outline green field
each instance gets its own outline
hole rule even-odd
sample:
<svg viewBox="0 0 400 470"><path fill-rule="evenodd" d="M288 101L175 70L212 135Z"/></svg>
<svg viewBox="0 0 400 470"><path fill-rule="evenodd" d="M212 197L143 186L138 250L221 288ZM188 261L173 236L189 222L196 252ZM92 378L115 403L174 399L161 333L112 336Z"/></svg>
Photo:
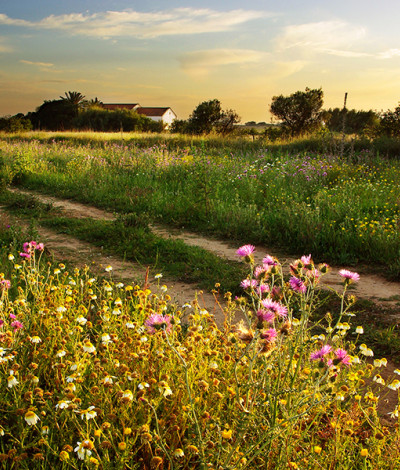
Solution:
<svg viewBox="0 0 400 470"><path fill-rule="evenodd" d="M296 253L312 253L316 260L344 264L367 263L374 270L380 270L393 279L400 279L400 163L398 159L387 159L362 151L340 157L331 153L318 154L305 151L297 152L284 151L279 147L264 148L262 143L216 139L197 139L119 135L109 136L71 133L63 136L43 134L30 139L3 137L0 141L1 175L4 185L10 183L65 197L70 197L121 213L135 214L148 220L189 229L240 243L260 243Z"/></svg>

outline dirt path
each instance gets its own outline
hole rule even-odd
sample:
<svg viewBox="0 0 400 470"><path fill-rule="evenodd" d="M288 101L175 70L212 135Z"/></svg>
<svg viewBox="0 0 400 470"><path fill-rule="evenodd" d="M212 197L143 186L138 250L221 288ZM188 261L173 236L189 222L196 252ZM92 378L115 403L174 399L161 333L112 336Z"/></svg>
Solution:
<svg viewBox="0 0 400 470"><path fill-rule="evenodd" d="M400 283L395 282L391 282L378 275L366 274L362 274L360 282L354 285L353 293L358 297L371 300L383 306L393 308L393 315L400 319ZM190 246L198 246L212 252L221 257L231 260L238 260L236 253L237 247L233 247L225 242L203 237L195 233L154 225L151 226L154 233L164 238L171 238L180 239ZM115 214L90 206L69 200L65 200L31 191L15 189L12 191L33 195L38 198L41 202L50 203L55 207L60 208L69 215L76 218L91 217L95 219L115 220ZM256 246L255 258L257 263L261 263L263 257L267 254L277 257L282 264L288 265L295 257L280 253L273 249L263 246ZM340 269L346 268L345 267L331 267L329 272L323 278L323 285L340 291L342 280L338 273Z"/></svg>
<svg viewBox="0 0 400 470"><path fill-rule="evenodd" d="M128 261L124 261L117 257L107 255L100 249L86 242L80 241L70 236L41 227L37 227L39 235L55 258L68 260L79 266L89 265L93 273L104 274L104 268L110 264L113 268L113 277L127 283L142 283L145 277L146 267ZM399 298L400 292L400 283L390 282L377 275L362 274L361 280L356 286L354 292L358 297L372 300L382 305L394 307L393 319L397 320L400 316ZM193 285L175 282L165 277L160 284L166 284L171 298L180 306L197 298L201 307L214 314L217 323L221 325L224 319L222 310L217 303L213 295L202 291L197 291ZM163 238L179 238L189 245L201 247L229 260L237 260L236 251L237 247L233 247L227 243L202 237L195 233L153 225L152 231ZM91 217L95 219L115 220L115 214L93 207L69 200L65 200L31 191L15 189L11 191L35 196L39 200L44 203L49 203L63 211L66 215L77 218ZM383 397L379 402L379 410L384 424L393 425L394 421L387 416L388 412L394 410L398 400L397 393L386 389ZM261 263L262 259L267 253L277 257L282 264L287 264L296 257L281 253L263 246L257 246L255 254L256 262ZM342 267L332 267L330 272L324 278L324 285L340 291L341 279L338 272ZM398 366L388 361L388 368L379 372L385 379L389 376L393 377L393 372ZM158 288L154 279L151 285L153 291L157 292ZM373 384L374 391L379 395L379 386ZM7 217L5 212L0 210L0 216Z"/></svg>
<svg viewBox="0 0 400 470"><path fill-rule="evenodd" d="M64 234L60 234L53 230L38 226L36 229L41 239L55 259L66 260L79 267L86 265L96 274L105 275L105 267L112 266L112 274L113 278L128 284L137 283L141 286L145 279L147 267L130 261L125 261L118 257L105 254L103 250L87 242L81 241L71 236ZM165 284L174 303L181 307L186 303L191 303L196 299L201 307L206 309L215 316L217 323L221 325L224 320L222 309L212 294L195 288L192 284L181 283L164 276L159 282L149 277L150 288L156 293L160 293L159 287ZM12 189L12 191L33 195L43 203L50 203L64 211L67 215L77 218L91 217L95 219L101 219L112 220L116 218L113 214L92 207L66 200L62 200L49 196L45 196L35 192ZM0 208L0 217L9 218L8 214ZM18 222L23 225L23 221Z"/></svg>

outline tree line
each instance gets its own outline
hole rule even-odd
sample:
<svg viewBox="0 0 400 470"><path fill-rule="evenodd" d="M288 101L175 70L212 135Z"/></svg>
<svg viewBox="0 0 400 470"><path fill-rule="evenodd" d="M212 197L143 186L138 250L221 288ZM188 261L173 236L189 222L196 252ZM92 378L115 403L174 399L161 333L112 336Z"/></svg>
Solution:
<svg viewBox="0 0 400 470"><path fill-rule="evenodd" d="M128 132L132 131L161 132L163 128L162 122L156 122L132 110L123 109L109 110L103 108L102 103L98 98L87 100L80 92L69 91L55 100L46 100L34 112L30 112L25 116L20 114L12 117L0 119L0 130L5 130L9 132L14 132L24 130L48 130L52 131L75 130L89 130L103 132L117 132L121 131Z"/></svg>
<svg viewBox="0 0 400 470"><path fill-rule="evenodd" d="M286 96L282 95L273 96L269 109L277 124L264 130L264 134L271 139L283 137L292 137L311 133L322 130L341 133L361 135L372 138L380 136L400 137L400 105L394 109L385 112L348 110L345 105L341 108L323 109L323 89L306 89ZM56 100L46 101L33 112L0 118L0 130L15 132L34 129L51 130L89 130L105 132L128 131L148 131L159 132L163 130L163 125L133 111L124 109L106 110L98 99L87 100L81 93L70 90ZM237 131L237 125L241 120L234 109L223 109L221 103L217 98L200 103L192 112L187 120L174 120L169 132L197 135L205 135L213 132L223 136ZM240 131L244 134L257 135L257 131L250 127Z"/></svg>

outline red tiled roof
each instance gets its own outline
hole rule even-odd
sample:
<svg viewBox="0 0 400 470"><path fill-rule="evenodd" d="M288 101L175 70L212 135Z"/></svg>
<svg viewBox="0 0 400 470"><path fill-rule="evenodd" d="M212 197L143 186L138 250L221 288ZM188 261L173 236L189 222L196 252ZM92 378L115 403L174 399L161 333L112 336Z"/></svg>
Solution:
<svg viewBox="0 0 400 470"><path fill-rule="evenodd" d="M136 110L139 114L142 114L146 116L151 116L155 117L158 116L162 116L164 115L166 111L170 109L169 107L141 107Z"/></svg>
<svg viewBox="0 0 400 470"><path fill-rule="evenodd" d="M110 104L103 104L102 107L109 110L122 109L126 109L130 110L134 109L139 106L141 106L137 103L118 104L112 104L114 103Z"/></svg>

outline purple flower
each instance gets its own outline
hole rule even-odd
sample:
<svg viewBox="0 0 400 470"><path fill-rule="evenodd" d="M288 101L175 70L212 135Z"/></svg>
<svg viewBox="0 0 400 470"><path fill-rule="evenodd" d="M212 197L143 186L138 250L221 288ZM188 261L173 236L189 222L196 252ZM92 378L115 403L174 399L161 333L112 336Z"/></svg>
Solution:
<svg viewBox="0 0 400 470"><path fill-rule="evenodd" d="M262 284L258 287L257 292L259 296L262 296L264 294L269 292L270 288L268 284Z"/></svg>
<svg viewBox="0 0 400 470"><path fill-rule="evenodd" d="M270 255L266 255L263 259L262 261L264 265L269 266L275 266L277 265L277 261L271 256Z"/></svg>
<svg viewBox="0 0 400 470"><path fill-rule="evenodd" d="M347 352L343 349L338 348L338 349L334 351L336 357L336 361L334 361L338 363L342 363L345 365L350 365L351 361L351 359Z"/></svg>
<svg viewBox="0 0 400 470"><path fill-rule="evenodd" d="M149 333L153 334L157 332L159 330L163 330L168 333L172 330L171 318L169 315L153 314L149 316L149 318L145 321L145 325Z"/></svg>
<svg viewBox="0 0 400 470"><path fill-rule="evenodd" d="M306 266L312 263L311 256L311 254L310 254L307 256L303 255L301 258L301 262Z"/></svg>
<svg viewBox="0 0 400 470"><path fill-rule="evenodd" d="M359 274L348 270L343 269L339 271L339 275L343 277L346 280L344 281L350 283L353 282L358 282L360 278Z"/></svg>
<svg viewBox="0 0 400 470"><path fill-rule="evenodd" d="M4 279L0 281L0 288L5 289L9 289L11 286L11 282L8 280Z"/></svg>
<svg viewBox="0 0 400 470"><path fill-rule="evenodd" d="M249 245L244 245L238 249L236 253L238 256L243 257L249 256L254 252L255 248L255 246L251 245L247 244Z"/></svg>
<svg viewBox="0 0 400 470"><path fill-rule="evenodd" d="M287 316L287 308L278 302L273 301L270 299L266 299L261 302L264 308L275 314L276 316L285 317Z"/></svg>
<svg viewBox="0 0 400 470"><path fill-rule="evenodd" d="M289 281L290 287L295 291L300 293L304 293L307 291L307 287L302 280L296 277L291 277Z"/></svg>
<svg viewBox="0 0 400 470"><path fill-rule="evenodd" d="M257 311L257 317L258 317L260 321L264 321L270 323L275 319L275 313L270 310L261 309Z"/></svg>
<svg viewBox="0 0 400 470"><path fill-rule="evenodd" d="M263 330L261 333L260 337L263 339L267 340L268 342L272 342L276 339L277 335L277 331L273 328L269 328L271 329Z"/></svg>
<svg viewBox="0 0 400 470"><path fill-rule="evenodd" d="M11 327L12 327L16 330L21 329L23 328L23 324L20 322L16 320L15 321L11 323Z"/></svg>
<svg viewBox="0 0 400 470"><path fill-rule="evenodd" d="M254 270L254 276L255 278L264 277L264 276L270 269L270 267L266 265L262 265L264 266L257 266Z"/></svg>
<svg viewBox="0 0 400 470"><path fill-rule="evenodd" d="M311 352L310 359L313 360L323 359L324 356L330 352L331 352L332 348L330 345L323 345L321 349L312 353Z"/></svg>
<svg viewBox="0 0 400 470"><path fill-rule="evenodd" d="M256 280L254 280L244 279L240 284L243 289L252 288L256 288L258 284Z"/></svg>

